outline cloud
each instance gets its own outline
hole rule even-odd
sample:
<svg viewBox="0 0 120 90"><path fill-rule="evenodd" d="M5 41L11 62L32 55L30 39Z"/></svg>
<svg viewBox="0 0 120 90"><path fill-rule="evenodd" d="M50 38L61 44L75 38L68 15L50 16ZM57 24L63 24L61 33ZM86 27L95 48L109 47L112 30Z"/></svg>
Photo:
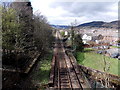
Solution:
<svg viewBox="0 0 120 90"><path fill-rule="evenodd" d="M76 19L78 22L79 23L83 23L91 21L109 21L107 22L111 21L119 19L118 18L118 3L110 2L57 2L54 0L31 0L33 7L34 11L37 10L39 10L42 14L46 16L48 20L51 24L58 24L62 25L64 24L68 25Z"/></svg>

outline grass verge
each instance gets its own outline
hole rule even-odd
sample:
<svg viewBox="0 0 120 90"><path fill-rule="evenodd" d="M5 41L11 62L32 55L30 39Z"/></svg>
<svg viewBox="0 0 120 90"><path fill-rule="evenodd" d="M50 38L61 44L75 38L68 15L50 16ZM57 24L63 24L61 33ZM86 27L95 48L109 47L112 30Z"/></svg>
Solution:
<svg viewBox="0 0 120 90"><path fill-rule="evenodd" d="M119 67L120 63L120 60L113 58L109 58L111 57L104 56L100 54L98 54L94 52L88 52L92 50L88 50L84 52L77 52L76 54L76 58L79 64L81 64L87 67L88 67L102 71L104 71L103 67L104 68L105 67L104 58L105 58L107 64L106 67L110 67L110 69L106 72L109 73L116 75L120 75L119 71L120 69L120 65Z"/></svg>
<svg viewBox="0 0 120 90"><path fill-rule="evenodd" d="M120 45L119 47L115 46L111 46L111 48L120 48Z"/></svg>
<svg viewBox="0 0 120 90"><path fill-rule="evenodd" d="M42 90L46 88L46 86L48 83L49 79L49 75L51 66L52 54L53 53L48 53L50 54L47 54L40 60L38 65L37 66L33 76L33 80L32 80L35 84L36 85L41 89L42 89Z"/></svg>

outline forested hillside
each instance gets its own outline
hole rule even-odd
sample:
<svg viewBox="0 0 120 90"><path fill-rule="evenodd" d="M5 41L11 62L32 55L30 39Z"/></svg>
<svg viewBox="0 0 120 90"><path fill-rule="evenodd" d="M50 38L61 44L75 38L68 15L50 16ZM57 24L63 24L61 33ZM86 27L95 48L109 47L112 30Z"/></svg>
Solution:
<svg viewBox="0 0 120 90"><path fill-rule="evenodd" d="M5 72L3 72L3 87L10 87L8 86L13 84L11 83L16 83L13 81L19 79L18 78L18 74L6 72L6 70L14 72L20 72L24 73L30 65L32 66L34 62L34 58L38 57L40 54L40 57L42 57L47 53L51 51L52 43L54 40L52 29L47 20L44 16L39 13L35 14L33 14L33 9L31 5L31 2L27 1L29 2L14 2L10 3L6 2L3 2L0 8L2 9L2 52L2 65L4 71L5 69ZM13 79L11 76L15 77L14 78L14 80ZM12 82L9 81L12 80Z"/></svg>

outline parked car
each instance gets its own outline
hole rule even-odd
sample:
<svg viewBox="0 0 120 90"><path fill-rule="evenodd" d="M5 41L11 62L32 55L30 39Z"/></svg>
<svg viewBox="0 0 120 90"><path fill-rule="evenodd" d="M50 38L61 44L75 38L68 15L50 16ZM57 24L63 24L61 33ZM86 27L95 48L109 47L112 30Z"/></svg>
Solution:
<svg viewBox="0 0 120 90"><path fill-rule="evenodd" d="M112 56L110 57L114 58L118 58L120 55L120 53L114 53L110 55Z"/></svg>
<svg viewBox="0 0 120 90"><path fill-rule="evenodd" d="M120 56L118 56L118 60L120 60Z"/></svg>
<svg viewBox="0 0 120 90"><path fill-rule="evenodd" d="M118 43L116 44L111 45L114 46L120 47L120 43Z"/></svg>
<svg viewBox="0 0 120 90"><path fill-rule="evenodd" d="M107 51L101 50L96 52L99 54L103 54L107 53Z"/></svg>
<svg viewBox="0 0 120 90"><path fill-rule="evenodd" d="M120 47L120 43L118 43L117 46Z"/></svg>
<svg viewBox="0 0 120 90"><path fill-rule="evenodd" d="M102 54L102 51L97 51L98 54Z"/></svg>
<svg viewBox="0 0 120 90"><path fill-rule="evenodd" d="M96 46L98 47L93 47L93 49L109 49L111 47L107 46Z"/></svg>

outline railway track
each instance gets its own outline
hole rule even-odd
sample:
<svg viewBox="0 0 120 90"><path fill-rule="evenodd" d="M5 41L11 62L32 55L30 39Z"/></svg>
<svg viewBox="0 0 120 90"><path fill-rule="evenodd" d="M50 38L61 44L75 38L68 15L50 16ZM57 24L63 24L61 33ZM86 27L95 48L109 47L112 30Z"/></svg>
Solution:
<svg viewBox="0 0 120 90"><path fill-rule="evenodd" d="M79 70L76 62L65 53L65 49L64 49L62 41L60 40L61 38L59 32L56 33L56 39L57 37L56 42L54 52L53 60L52 61L50 77L49 86L51 88L63 89L68 88L72 90L77 89L83 90L81 89L85 88L91 88L88 81L87 80L84 75L82 71Z"/></svg>

